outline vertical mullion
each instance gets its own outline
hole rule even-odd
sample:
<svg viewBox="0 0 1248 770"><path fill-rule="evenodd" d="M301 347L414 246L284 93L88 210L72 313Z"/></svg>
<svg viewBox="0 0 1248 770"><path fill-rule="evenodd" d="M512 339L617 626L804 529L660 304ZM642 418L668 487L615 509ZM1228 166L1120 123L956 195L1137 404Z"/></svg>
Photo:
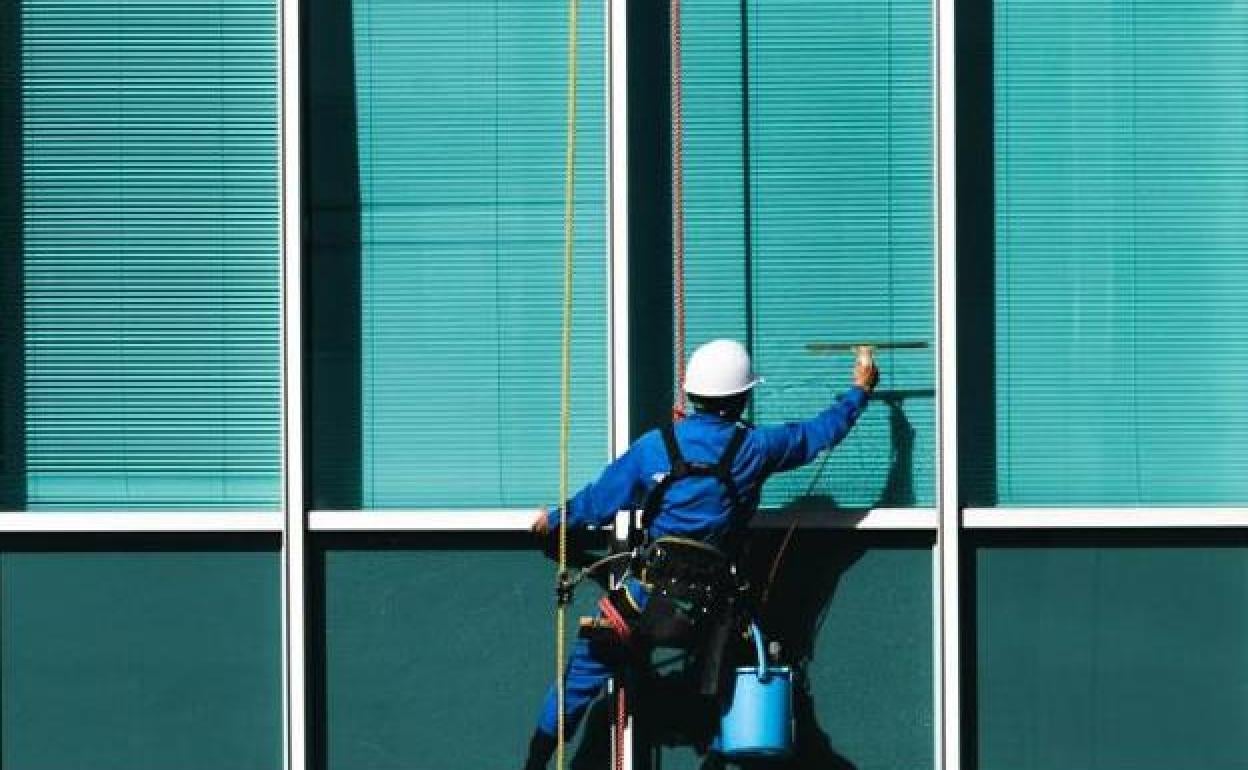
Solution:
<svg viewBox="0 0 1248 770"><path fill-rule="evenodd" d="M607 109L609 201L608 222L610 288L609 312L611 317L609 387L612 402L610 412L610 451L612 458L621 454L629 447L631 436L630 415L629 318L629 294L628 119L627 0L602 0L606 5L606 37ZM621 770L632 770L634 762L633 740L635 736L631 719L625 724L616 727L624 732L624 756L615 758ZM616 513L615 538L626 545L629 513Z"/></svg>
<svg viewBox="0 0 1248 770"><path fill-rule="evenodd" d="M940 652L938 679L940 684L937 724L940 765L944 770L959 770L961 766L960 590L959 581L960 547L960 506L957 420L958 413L956 357L957 353L955 150L954 33L954 0L933 0L935 24L935 91L934 172L936 181L935 212L937 255L937 324L938 458L939 476L938 517Z"/></svg>
<svg viewBox="0 0 1248 770"><path fill-rule="evenodd" d="M300 120L300 17L298 0L280 0L279 31L280 134L282 281L282 307L283 501L284 523L282 554L283 651L283 765L286 770L306 770L306 713L305 543L306 527L303 456L302 310Z"/></svg>

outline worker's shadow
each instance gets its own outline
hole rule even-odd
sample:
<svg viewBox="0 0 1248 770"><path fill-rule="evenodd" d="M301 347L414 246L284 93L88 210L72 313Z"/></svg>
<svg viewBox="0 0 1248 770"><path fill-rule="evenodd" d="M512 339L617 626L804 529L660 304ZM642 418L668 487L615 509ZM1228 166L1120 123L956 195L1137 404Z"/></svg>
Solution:
<svg viewBox="0 0 1248 770"><path fill-rule="evenodd" d="M726 762L709 749L717 728L718 704L697 694L685 669L683 656L660 650L650 676L644 677L636 701L637 754L634 765L639 770L663 770L663 747L689 746L702 757L702 770L731 766L775 770L857 770L853 761L839 752L819 723L814 693L809 690L807 672L815 662L818 638L843 576L864 554L868 546L862 537L846 538L842 532L806 529L790 539L763 606L759 600L786 532L782 530L756 530L741 564L756 591L757 616L767 638L781 641L783 661L795 668L794 711L796 726L795 753L788 759L751 762ZM863 509L846 511L829 495L812 495L795 500L788 508L794 510L843 510L854 524L872 508L914 506L913 469L914 431L901 406L908 393L880 393L874 399L889 409L890 460L886 480L875 503ZM589 713L583 739L570 764L574 770L601 768L609 754L609 703L601 699ZM751 648L743 643L736 656L742 664L750 664Z"/></svg>

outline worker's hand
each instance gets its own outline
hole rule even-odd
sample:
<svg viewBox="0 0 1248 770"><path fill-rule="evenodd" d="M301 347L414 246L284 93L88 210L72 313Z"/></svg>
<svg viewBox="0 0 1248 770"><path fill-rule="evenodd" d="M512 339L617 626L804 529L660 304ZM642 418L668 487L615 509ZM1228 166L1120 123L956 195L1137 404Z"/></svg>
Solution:
<svg viewBox="0 0 1248 770"><path fill-rule="evenodd" d="M547 536L550 532L550 528L547 510L541 507L537 516L533 521L530 527L531 531L536 534L542 536Z"/></svg>
<svg viewBox="0 0 1248 770"><path fill-rule="evenodd" d="M857 349L857 357L855 363L853 377L854 384L869 393L873 391L879 381L879 371L874 361L871 347L863 346Z"/></svg>

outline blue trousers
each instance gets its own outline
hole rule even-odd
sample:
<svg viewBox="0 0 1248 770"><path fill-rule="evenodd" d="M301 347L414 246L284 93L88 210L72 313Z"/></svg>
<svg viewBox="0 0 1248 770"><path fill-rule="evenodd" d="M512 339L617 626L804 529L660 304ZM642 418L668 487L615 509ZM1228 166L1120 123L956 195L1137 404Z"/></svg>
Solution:
<svg viewBox="0 0 1248 770"><path fill-rule="evenodd" d="M565 735L572 735L591 703L602 691L606 682L627 658L630 652L622 643L577 638L565 670L564 680L565 690L564 701ZM545 697L538 720L537 729L553 737L558 731L558 713L557 684L552 684ZM649 597L642 585L633 578L626 583L630 595L639 609L644 608Z"/></svg>

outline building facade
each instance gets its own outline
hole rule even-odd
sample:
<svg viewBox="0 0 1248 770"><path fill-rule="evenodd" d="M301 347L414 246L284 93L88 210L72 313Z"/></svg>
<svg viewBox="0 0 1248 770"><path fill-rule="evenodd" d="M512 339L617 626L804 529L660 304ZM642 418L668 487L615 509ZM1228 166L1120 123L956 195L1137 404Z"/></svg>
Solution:
<svg viewBox="0 0 1248 770"><path fill-rule="evenodd" d="M558 498L561 412L571 413L570 478L580 485L638 435L668 419L681 348L722 336L746 340L765 376L750 417L763 422L806 417L848 384L851 357L820 346L880 341L881 389L848 441L810 467L770 482L748 564L764 577L787 526L798 525L763 620L803 672L797 768L1245 768L1248 748L1248 132L1248 6L1228 0L872 0L864 4L683 0L675 68L668 5L582 3L578 11L570 403L560 393L569 10L567 3L379 0L23 0L3 5L0 29L0 767L360 770L502 766L517 761L554 668L553 570L525 530L537 507ZM634 767L697 768L699 759L672 703L640 702ZM574 766L602 765L602 714L590 720Z"/></svg>

